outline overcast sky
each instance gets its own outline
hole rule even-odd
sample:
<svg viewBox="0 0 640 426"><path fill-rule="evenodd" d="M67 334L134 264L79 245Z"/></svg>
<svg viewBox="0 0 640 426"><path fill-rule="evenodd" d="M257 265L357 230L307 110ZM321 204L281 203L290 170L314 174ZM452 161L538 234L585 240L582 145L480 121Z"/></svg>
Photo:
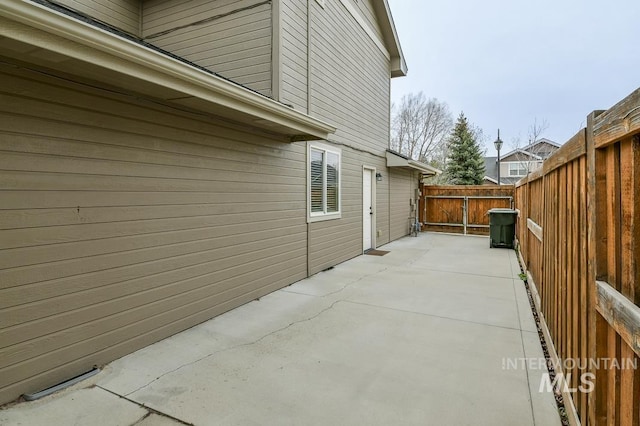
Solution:
<svg viewBox="0 0 640 426"><path fill-rule="evenodd" d="M404 94L423 91L427 97L434 97L447 103L455 118L462 110L470 121L484 130L488 155L496 155L492 144L498 128L508 148L517 137L526 145L528 129L535 119L548 121L549 128L542 136L563 144L586 124L586 116L595 109L608 109L640 86L640 0L610 0L606 2L587 0L482 0L433 1L415 0L388 0L408 65L409 76L392 79L392 101L397 105Z"/></svg>

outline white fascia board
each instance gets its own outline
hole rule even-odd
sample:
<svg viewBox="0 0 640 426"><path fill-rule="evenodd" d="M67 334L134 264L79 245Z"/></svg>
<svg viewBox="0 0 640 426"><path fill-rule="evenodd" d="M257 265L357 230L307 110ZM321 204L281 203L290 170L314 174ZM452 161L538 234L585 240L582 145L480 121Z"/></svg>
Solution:
<svg viewBox="0 0 640 426"><path fill-rule="evenodd" d="M391 152L386 152L387 167L400 167L407 168L419 171L424 174L433 175L441 174L443 172L425 163L405 158L401 156L395 154Z"/></svg>
<svg viewBox="0 0 640 426"><path fill-rule="evenodd" d="M374 0L373 3L382 27L382 31L384 36L386 45L391 55L391 77L399 77L406 76L408 72L408 68L405 59L390 8L387 0Z"/></svg>
<svg viewBox="0 0 640 426"><path fill-rule="evenodd" d="M522 154L528 156L537 160L541 160L543 159L539 156L523 149L518 148L518 149L513 150L501 157L501 163L508 162L520 162L525 161L527 160L506 161L504 160L512 155L517 154Z"/></svg>
<svg viewBox="0 0 640 426"><path fill-rule="evenodd" d="M417 170L422 172L423 174L432 175L437 175L442 173L442 171L429 165L425 163L409 160L408 162L409 166Z"/></svg>
<svg viewBox="0 0 640 426"><path fill-rule="evenodd" d="M262 121L294 130L296 136L324 139L336 131L335 127L302 113L227 80L209 73L154 50L87 23L78 20L42 5L25 0L1 0L0 5L0 36L16 40L62 54L69 57L96 65L170 89L179 91L187 95L254 117L256 123Z"/></svg>

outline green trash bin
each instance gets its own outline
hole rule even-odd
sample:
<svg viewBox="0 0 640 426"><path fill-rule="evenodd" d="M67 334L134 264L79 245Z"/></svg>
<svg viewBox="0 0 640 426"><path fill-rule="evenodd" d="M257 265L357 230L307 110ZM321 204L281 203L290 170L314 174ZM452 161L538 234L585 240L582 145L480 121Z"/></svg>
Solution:
<svg viewBox="0 0 640 426"><path fill-rule="evenodd" d="M495 208L490 210L489 209L490 223L490 248L498 247L509 248L514 248L515 230L517 211L512 209L502 208Z"/></svg>

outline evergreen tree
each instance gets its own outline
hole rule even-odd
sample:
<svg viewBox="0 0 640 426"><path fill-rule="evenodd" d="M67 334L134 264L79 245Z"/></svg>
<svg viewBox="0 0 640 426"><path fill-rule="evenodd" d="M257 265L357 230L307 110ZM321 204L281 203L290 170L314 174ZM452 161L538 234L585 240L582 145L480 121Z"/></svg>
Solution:
<svg viewBox="0 0 640 426"><path fill-rule="evenodd" d="M467 118L461 113L451 134L448 141L449 147L449 155L447 163L446 172L451 182L457 185L481 185L485 174L484 159L476 136L470 127Z"/></svg>

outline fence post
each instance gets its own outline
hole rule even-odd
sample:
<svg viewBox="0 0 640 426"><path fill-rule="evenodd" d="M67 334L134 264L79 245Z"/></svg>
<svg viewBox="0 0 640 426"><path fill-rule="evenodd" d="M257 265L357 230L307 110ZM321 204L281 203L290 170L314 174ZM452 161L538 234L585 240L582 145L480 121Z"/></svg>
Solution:
<svg viewBox="0 0 640 426"><path fill-rule="evenodd" d="M599 272L603 265L599 257L605 255L605 251L598 249L602 242L599 237L602 230L602 221L606 216L598 212L598 198L602 196L601 188L603 184L602 179L597 176L602 174L604 165L601 156L595 148L594 129L595 118L605 111L595 111L587 117L586 144L587 170L587 217L588 261L587 278L588 300L588 355L590 360L597 360L599 356L604 358L608 355L602 351L607 349L601 342L607 333L607 325L596 310L596 300L597 294L596 281L599 277ZM588 425L596 425L606 423L607 405L607 377L595 377L595 390L588 395ZM591 365L589 369L589 373L598 374Z"/></svg>
<svg viewBox="0 0 640 426"><path fill-rule="evenodd" d="M468 217L467 218L468 212L468 198L469 197L465 196L463 202L463 229L464 235L467 235L467 231Z"/></svg>
<svg viewBox="0 0 640 426"><path fill-rule="evenodd" d="M530 256L529 241L528 219L530 216L530 203L531 201L529 176L526 177L526 182L524 185L524 190L525 208L523 220L524 250L524 254L523 258L525 265L526 270L530 269L529 258Z"/></svg>

